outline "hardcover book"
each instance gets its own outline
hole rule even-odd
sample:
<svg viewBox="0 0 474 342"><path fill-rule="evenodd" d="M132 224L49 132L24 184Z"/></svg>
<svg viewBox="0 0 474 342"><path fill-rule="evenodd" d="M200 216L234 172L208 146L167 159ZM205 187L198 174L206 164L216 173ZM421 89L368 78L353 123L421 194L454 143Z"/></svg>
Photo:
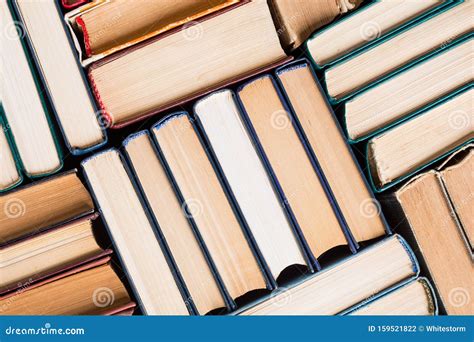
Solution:
<svg viewBox="0 0 474 342"><path fill-rule="evenodd" d="M149 1L145 0L133 1L116 1L96 0L67 14L65 20L72 30L73 36L77 43L79 55L83 65L87 65L102 58L168 31L177 27L181 27L183 34L191 38L201 30L196 21L207 15L212 15L216 12L237 3L239 0L208 0L186 1Z"/></svg>
<svg viewBox="0 0 474 342"><path fill-rule="evenodd" d="M335 102L346 100L351 96L388 77L401 69L409 66L427 54L434 53L447 46L449 42L454 41L472 32L472 22L470 14L474 9L474 4L471 0L463 2L454 2L452 6L444 7L439 11L434 12L432 16L426 20L419 22L392 36L349 57L327 69L325 73L325 81L330 98ZM445 28L441 31L439 27Z"/></svg>
<svg viewBox="0 0 474 342"><path fill-rule="evenodd" d="M425 16L438 9L445 1L439 0L417 1L393 0L380 0L382 1L373 2L364 6L358 10L317 32L308 39L305 46L312 60L317 68L322 68L336 63L347 55L358 51L367 45L373 44L385 38L388 34L392 34L413 22Z"/></svg>
<svg viewBox="0 0 474 342"><path fill-rule="evenodd" d="M81 154L105 144L107 140L104 129L108 124L97 109L91 93L86 85L86 81L81 67L78 62L69 34L62 20L58 3L54 0L36 1L20 1L14 0L12 4L15 11L25 28L25 38L38 70L55 114L58 120L69 150L74 154ZM48 35L44 34L47 29Z"/></svg>
<svg viewBox="0 0 474 342"><path fill-rule="evenodd" d="M418 115L370 139L367 144L367 162L369 167L371 183L377 191L382 191L398 183L418 171L474 139L473 126L471 121L473 116L473 102L474 86L469 87L452 94L435 106L429 108Z"/></svg>
<svg viewBox="0 0 474 342"><path fill-rule="evenodd" d="M179 27L170 31L165 35L157 36L92 64L89 69L89 78L97 100L113 127L119 127L155 114L218 88L225 84L242 79L263 69L270 68L288 59L280 45L266 1L259 0L239 3L223 10L214 16L205 16L197 26L202 33L194 39L189 39Z"/></svg>

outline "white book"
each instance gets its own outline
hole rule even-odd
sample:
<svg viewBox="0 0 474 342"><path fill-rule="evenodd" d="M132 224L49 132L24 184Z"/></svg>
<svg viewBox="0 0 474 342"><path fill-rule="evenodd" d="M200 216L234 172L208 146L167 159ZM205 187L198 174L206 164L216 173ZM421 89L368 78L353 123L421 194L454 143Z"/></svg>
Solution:
<svg viewBox="0 0 474 342"><path fill-rule="evenodd" d="M272 185L271 181L244 125L232 92L227 90L214 93L196 103L195 113L201 124L213 150L220 166L234 196L272 274L275 280L286 267L296 264L306 265L306 262L285 212Z"/></svg>

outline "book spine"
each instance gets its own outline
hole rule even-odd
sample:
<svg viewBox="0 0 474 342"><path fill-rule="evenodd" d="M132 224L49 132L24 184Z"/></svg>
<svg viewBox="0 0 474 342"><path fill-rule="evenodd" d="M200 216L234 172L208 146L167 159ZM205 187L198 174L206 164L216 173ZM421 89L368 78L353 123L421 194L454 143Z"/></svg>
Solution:
<svg viewBox="0 0 474 342"><path fill-rule="evenodd" d="M123 166L131 182L137 196L139 200L156 237L165 258L175 281L185 303L189 313L192 315L196 313L195 307L194 303L190 300L190 296L181 276L175 266L174 260L170 256L162 238L152 219L150 212L143 198L138 190L138 186L135 181L132 173L120 151L114 148L111 148L93 155L83 160L80 165L84 165L89 160L103 153L114 151L119 155ZM112 242L113 248L118 258L120 263L124 268L124 272L139 303L141 309L146 315L146 311L139 293L129 272L120 251L115 243L112 232L102 211L100 203L95 195L93 188L84 169L83 170L83 175L95 203L101 215L102 221L107 230L109 236Z"/></svg>
<svg viewBox="0 0 474 342"><path fill-rule="evenodd" d="M194 221L190 215L186 215L186 219L187 219L212 273L225 302L227 310L233 310L236 305L232 298L231 298L213 261L198 230ZM180 203L182 206L185 202L184 198L181 193L169 167L158 145L151 136L148 131L141 131L130 136L123 142L123 146L126 146L128 140L142 134L146 134L150 140L153 149L156 155L164 169L167 176ZM124 148L124 154L128 162L129 167L131 171L134 182L137 186L138 191L142 194L144 202L147 208L150 208L148 199L132 164L129 155ZM150 210L150 215L167 251L179 275L179 268L174 261L172 254L165 237L160 228L157 220L151 209ZM194 307L195 314L200 314L195 306ZM185 280L181 277L183 284L185 284ZM190 294L189 294L188 298L192 298Z"/></svg>

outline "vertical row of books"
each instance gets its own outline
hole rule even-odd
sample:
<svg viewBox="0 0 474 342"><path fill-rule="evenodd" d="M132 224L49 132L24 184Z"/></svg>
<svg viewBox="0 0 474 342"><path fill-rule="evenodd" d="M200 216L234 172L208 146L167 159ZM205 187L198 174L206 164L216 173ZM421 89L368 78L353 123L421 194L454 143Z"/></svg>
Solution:
<svg viewBox="0 0 474 342"><path fill-rule="evenodd" d="M213 0L185 1L61 1L22 1L1 1L6 55L5 85L2 97L1 177L0 220L2 278L0 304L1 314L115 314L182 315L225 314L437 314L439 300L448 314L471 314L472 244L472 77L472 0L459 3L439 1L362 3L358 1ZM64 165L75 169L12 189L23 180L57 172ZM303 50L310 59L293 60ZM436 170L420 173L431 164Z"/></svg>

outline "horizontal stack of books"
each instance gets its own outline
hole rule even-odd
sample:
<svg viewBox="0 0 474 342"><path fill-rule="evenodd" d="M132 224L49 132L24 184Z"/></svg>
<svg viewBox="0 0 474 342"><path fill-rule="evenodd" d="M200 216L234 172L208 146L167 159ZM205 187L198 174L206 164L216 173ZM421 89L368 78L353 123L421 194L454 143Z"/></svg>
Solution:
<svg viewBox="0 0 474 342"><path fill-rule="evenodd" d="M211 0L183 1L53 0L40 1L0 0L2 22L11 34L1 36L6 50L5 86L1 98L0 133L0 253L1 257L0 314L202 315L207 314L256 315L434 315L440 312L451 314L472 314L473 176L472 1L457 2L392 0L367 3L360 1ZM36 181L63 168L71 170ZM293 60L302 50L310 58ZM436 169L422 173L430 165ZM12 190L23 181L28 184Z"/></svg>

